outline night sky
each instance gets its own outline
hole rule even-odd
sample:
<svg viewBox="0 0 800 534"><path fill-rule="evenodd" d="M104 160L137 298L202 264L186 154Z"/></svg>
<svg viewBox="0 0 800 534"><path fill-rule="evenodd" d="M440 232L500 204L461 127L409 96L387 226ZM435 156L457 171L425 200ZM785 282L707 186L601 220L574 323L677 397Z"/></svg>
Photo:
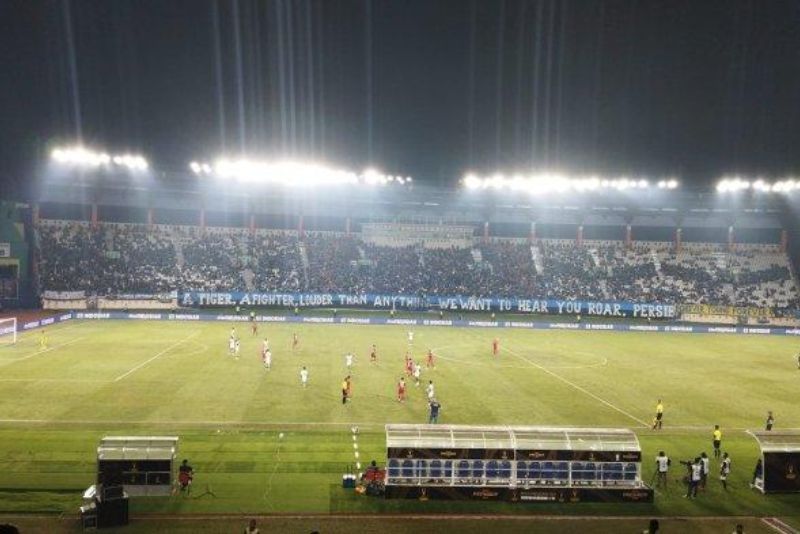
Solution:
<svg viewBox="0 0 800 534"><path fill-rule="evenodd" d="M773 176L800 171L800 2L761 0L618 1L334 0L213 1L208 0L0 1L0 176L4 192L24 186L53 141L83 139L86 144L113 150L141 150L156 168L184 170L189 160L244 153L254 157L290 156L299 159L314 159L357 170L370 165L433 183L452 184L467 171L554 169L577 172L676 174L688 183L704 183L730 171Z"/></svg>

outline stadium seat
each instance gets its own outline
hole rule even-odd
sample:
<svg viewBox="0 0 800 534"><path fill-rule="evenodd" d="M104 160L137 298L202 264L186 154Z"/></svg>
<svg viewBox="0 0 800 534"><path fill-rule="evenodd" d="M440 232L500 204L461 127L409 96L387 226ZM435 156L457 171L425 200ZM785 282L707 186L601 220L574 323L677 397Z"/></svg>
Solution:
<svg viewBox="0 0 800 534"><path fill-rule="evenodd" d="M595 463L589 462L584 467L584 479L588 481L592 481L596 479L596 470L597 468Z"/></svg>
<svg viewBox="0 0 800 534"><path fill-rule="evenodd" d="M437 460L430 461L429 472L431 478L437 479L441 478L442 471L441 468L441 461Z"/></svg>
<svg viewBox="0 0 800 534"><path fill-rule="evenodd" d="M408 479L413 478L414 474L414 463L410 460L404 460L402 464L402 477Z"/></svg>
<svg viewBox="0 0 800 534"><path fill-rule="evenodd" d="M400 466L399 461L395 459L391 459L388 463L388 468L389 478L400 478Z"/></svg>
<svg viewBox="0 0 800 534"><path fill-rule="evenodd" d="M528 477L528 467L526 461L518 461L516 464L516 476L518 480L526 480Z"/></svg>
<svg viewBox="0 0 800 534"><path fill-rule="evenodd" d="M472 477L477 480L484 478L484 462L481 460L474 460L472 467Z"/></svg>
<svg viewBox="0 0 800 534"><path fill-rule="evenodd" d="M528 479L537 481L543 478L542 467L541 463L536 461L528 463Z"/></svg>
<svg viewBox="0 0 800 534"><path fill-rule="evenodd" d="M603 463L602 466L602 476L605 483L612 482L610 483L615 483L623 479L623 469L622 464L618 463Z"/></svg>
<svg viewBox="0 0 800 534"><path fill-rule="evenodd" d="M542 467L541 474L541 478L549 483L549 482L556 477L555 469L555 465L551 462L545 462Z"/></svg>
<svg viewBox="0 0 800 534"><path fill-rule="evenodd" d="M457 478L461 480L466 479L470 477L470 467L469 462L465 460L460 460L457 465Z"/></svg>
<svg viewBox="0 0 800 534"><path fill-rule="evenodd" d="M584 476L584 466L582 462L573 462L571 465L571 474L573 482L582 480Z"/></svg>
<svg viewBox="0 0 800 534"><path fill-rule="evenodd" d="M637 476L637 468L636 464L632 463L626 463L624 469L624 481L632 481L636 480Z"/></svg>
<svg viewBox="0 0 800 534"><path fill-rule="evenodd" d="M494 460L490 460L486 465L486 478L498 478L498 462Z"/></svg>
<svg viewBox="0 0 800 534"><path fill-rule="evenodd" d="M555 465L555 469L554 478L560 483L566 483L569 478L569 468L567 462L557 462Z"/></svg>
<svg viewBox="0 0 800 534"><path fill-rule="evenodd" d="M506 479L510 478L512 466L510 461L506 460L501 461L499 477Z"/></svg>
<svg viewBox="0 0 800 534"><path fill-rule="evenodd" d="M415 479L422 480L428 478L428 468L426 460L416 460L415 465Z"/></svg>

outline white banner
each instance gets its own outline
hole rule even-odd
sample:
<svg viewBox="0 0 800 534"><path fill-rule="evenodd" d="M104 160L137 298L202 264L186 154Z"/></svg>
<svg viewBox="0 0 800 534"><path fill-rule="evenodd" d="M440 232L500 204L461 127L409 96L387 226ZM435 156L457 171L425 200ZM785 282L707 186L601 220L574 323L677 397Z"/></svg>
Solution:
<svg viewBox="0 0 800 534"><path fill-rule="evenodd" d="M86 296L84 291L44 291L42 295L43 298L51 300L69 300L84 299Z"/></svg>

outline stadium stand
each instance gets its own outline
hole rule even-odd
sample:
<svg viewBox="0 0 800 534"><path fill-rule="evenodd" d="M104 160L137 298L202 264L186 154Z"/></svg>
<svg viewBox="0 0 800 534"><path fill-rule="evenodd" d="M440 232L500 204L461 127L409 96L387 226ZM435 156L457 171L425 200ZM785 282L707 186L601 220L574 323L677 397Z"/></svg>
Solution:
<svg viewBox="0 0 800 534"><path fill-rule="evenodd" d="M366 242L358 236L332 232L314 232L299 238L297 232L211 228L201 231L199 227L102 223L95 227L83 222L42 221L38 229L41 287L48 290L80 290L115 293L156 292L178 289L218 291L291 291L488 296L546 296L565 299L618 300L770 307L782 312L798 309L798 290L789 259L777 245L737 244L731 251L724 244L684 243L679 252L668 242L637 242L628 247L619 241L586 241L579 246L574 241L541 239L532 244L524 239L476 239L472 246L464 247L461 238L450 247L426 247L424 242L386 247Z"/></svg>

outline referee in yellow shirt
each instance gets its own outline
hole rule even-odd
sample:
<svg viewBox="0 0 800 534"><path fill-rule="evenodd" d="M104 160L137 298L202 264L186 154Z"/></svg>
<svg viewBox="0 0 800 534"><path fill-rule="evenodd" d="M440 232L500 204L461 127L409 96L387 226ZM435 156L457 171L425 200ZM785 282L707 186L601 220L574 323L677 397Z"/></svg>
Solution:
<svg viewBox="0 0 800 534"><path fill-rule="evenodd" d="M348 397L348 393L349 385L348 380L349 379L345 378L342 383L341 388L342 386L342 405L346 404Z"/></svg>
<svg viewBox="0 0 800 534"><path fill-rule="evenodd" d="M40 331L39 342L40 346L40 350L43 350L48 348L48 339L46 333L44 329Z"/></svg>
<svg viewBox="0 0 800 534"><path fill-rule="evenodd" d="M662 428L662 421L664 408L661 399L658 399L656 409L656 413L655 417L653 421L653 430L660 429Z"/></svg>
<svg viewBox="0 0 800 534"><path fill-rule="evenodd" d="M718 459L721 455L720 447L721 443L722 433L720 429L719 425L715 425L713 433L713 443L714 457Z"/></svg>

